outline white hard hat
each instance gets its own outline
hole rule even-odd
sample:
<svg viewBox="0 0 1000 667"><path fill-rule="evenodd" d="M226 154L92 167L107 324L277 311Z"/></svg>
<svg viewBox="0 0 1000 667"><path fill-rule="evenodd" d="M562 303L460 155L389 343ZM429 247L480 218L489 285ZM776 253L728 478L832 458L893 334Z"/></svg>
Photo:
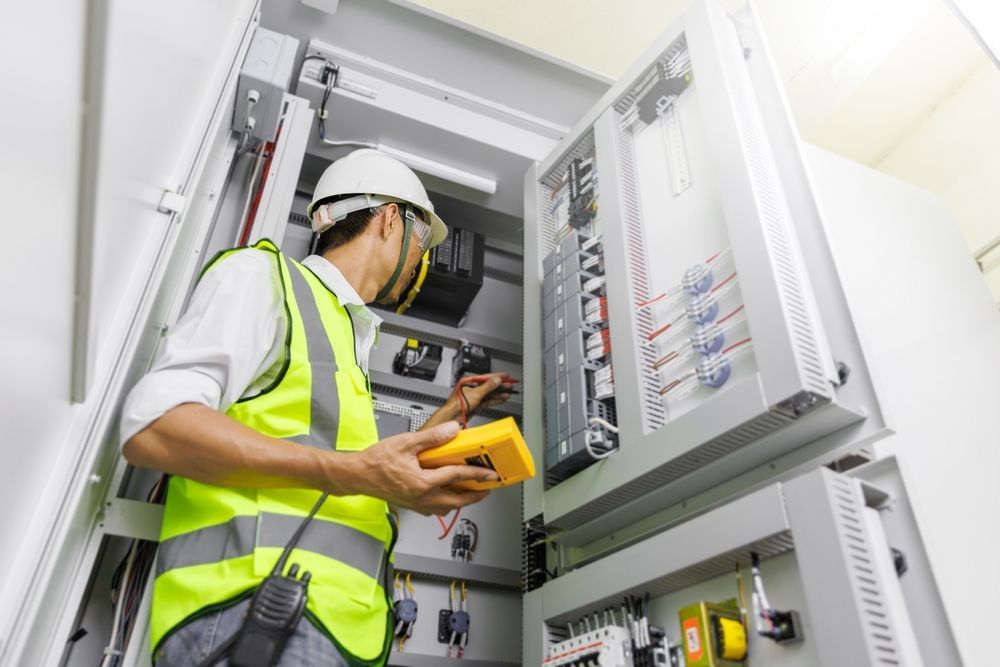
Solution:
<svg viewBox="0 0 1000 667"><path fill-rule="evenodd" d="M424 221L431 225L431 247L436 246L446 238L448 231L443 221L434 211L434 207L417 175L401 161L374 149L366 148L354 151L330 165L320 177L307 210L314 231L321 232L335 224L350 212L380 205L390 201L409 204L422 211ZM339 200L333 208L334 214L320 219L312 214L317 205L346 195L358 195L352 198Z"/></svg>

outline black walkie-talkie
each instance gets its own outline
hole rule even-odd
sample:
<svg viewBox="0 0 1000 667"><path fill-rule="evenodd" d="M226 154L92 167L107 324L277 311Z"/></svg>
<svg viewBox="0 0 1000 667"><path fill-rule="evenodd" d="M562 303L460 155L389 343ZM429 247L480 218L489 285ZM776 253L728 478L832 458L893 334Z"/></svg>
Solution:
<svg viewBox="0 0 1000 667"><path fill-rule="evenodd" d="M307 589L310 573L305 571L301 579L295 578L299 567L293 564L287 576L273 573L263 582L254 595L243 625L236 635L228 663L233 667L271 667L277 663L289 636L293 633L304 611L307 598Z"/></svg>
<svg viewBox="0 0 1000 667"><path fill-rule="evenodd" d="M302 616L306 606L308 584L312 574L306 572L298 579L299 566L293 563L287 575L282 574L286 561L307 527L329 494L324 493L290 539L271 573L257 589L246 614L242 627L200 663L199 667L210 667L228 654L230 667L273 667L278 661L288 639L294 631Z"/></svg>

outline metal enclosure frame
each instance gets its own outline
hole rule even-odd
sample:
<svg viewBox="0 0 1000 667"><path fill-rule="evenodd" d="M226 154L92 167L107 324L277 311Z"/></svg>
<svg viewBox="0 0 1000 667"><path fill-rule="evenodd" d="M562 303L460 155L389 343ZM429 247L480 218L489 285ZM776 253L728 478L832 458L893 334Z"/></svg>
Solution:
<svg viewBox="0 0 1000 667"><path fill-rule="evenodd" d="M845 475L822 467L787 482L777 482L656 534L573 571L524 596L524 664L542 664L552 629L613 605L629 594L650 592L655 598L731 571L735 562L748 563L751 550L766 558L793 550L798 563L809 616L810 640L817 642L821 665L832 667L844 665L921 665L924 652L958 660L947 622L934 626L939 636L916 638L915 623L922 629L940 620L936 591L919 538L911 536L906 548L919 580L907 596L893 566L885 528L909 517L909 506L893 459L874 463L874 476L863 467ZM888 490L865 478L869 476L890 481ZM670 552L669 563L649 555Z"/></svg>
<svg viewBox="0 0 1000 667"><path fill-rule="evenodd" d="M802 463L788 454L808 443L823 442L811 455L826 454L887 433L874 387L838 280L812 281L810 271L833 277L837 275L801 156L795 128L751 9L729 15L713 2L697 2L596 105L550 157L525 175L525 370L541 365L541 310L533 292L541 291L541 255L546 246L544 217L539 207L539 182L553 171L589 132L593 132L600 183L602 234L604 238L610 330L615 369L621 451L545 491L540 480L526 486L525 520L544 512L546 524L581 536L565 535L570 543L580 544L756 468L769 464L772 479ZM684 39L690 51L701 113L713 130L711 160L724 186L722 203L759 371L653 431L644 409L648 360L636 335L637 303L651 296L633 287L637 253L649 252L642 240L642 222L636 218L634 163L629 139L620 128L615 107L669 47ZM530 443L542 439L541 379L525 375L525 427ZM834 361L844 361L853 370L849 384L840 387ZM538 278L536 291L526 284Z"/></svg>

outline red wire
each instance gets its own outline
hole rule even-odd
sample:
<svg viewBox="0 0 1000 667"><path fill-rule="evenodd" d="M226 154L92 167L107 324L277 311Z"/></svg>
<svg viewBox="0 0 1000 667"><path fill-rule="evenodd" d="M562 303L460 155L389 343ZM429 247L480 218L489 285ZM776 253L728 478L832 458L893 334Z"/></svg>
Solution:
<svg viewBox="0 0 1000 667"><path fill-rule="evenodd" d="M715 254L708 259L703 263L708 264L710 263L717 258L722 254L722 251L720 251Z"/></svg>
<svg viewBox="0 0 1000 667"><path fill-rule="evenodd" d="M247 220L238 244L240 247L244 247L247 243L260 202L267 179L268 171L274 155L276 146L281 134L283 122L278 128L273 142L268 142L264 147L264 151L269 151L264 163L259 185L258 189L255 195L248 213Z"/></svg>
<svg viewBox="0 0 1000 667"><path fill-rule="evenodd" d="M730 281L737 276L735 272L728 277L724 280L713 287L710 291L714 293Z"/></svg>
<svg viewBox="0 0 1000 667"><path fill-rule="evenodd" d="M662 396L669 392L674 388L683 382L677 378L670 383L664 387L660 389L659 394Z"/></svg>
<svg viewBox="0 0 1000 667"><path fill-rule="evenodd" d="M679 353L676 351L672 351L660 359L656 361L653 365L654 370L659 368L666 363L671 360L679 356Z"/></svg>
<svg viewBox="0 0 1000 667"><path fill-rule="evenodd" d="M644 308L666 297L668 293L663 293L658 296L643 302L637 304L637 308Z"/></svg>
<svg viewBox="0 0 1000 667"><path fill-rule="evenodd" d="M472 416L471 411L469 411L467 401L463 391L464 387L470 384L480 384L489 380L490 376L483 375L479 376L470 376L461 378L456 384L456 393L459 400L461 412L463 429L467 427L468 418ZM519 381L509 375L505 375L501 377L501 384L512 384Z"/></svg>
<svg viewBox="0 0 1000 667"><path fill-rule="evenodd" d="M751 341L751 338L746 338L731 345L723 350L722 353L724 354L738 347Z"/></svg>
<svg viewBox="0 0 1000 667"><path fill-rule="evenodd" d="M454 527L460 514L461 508L455 510L454 516L447 525L441 516L436 516L444 532L438 537L439 541L446 538Z"/></svg>
<svg viewBox="0 0 1000 667"><path fill-rule="evenodd" d="M739 307L726 316L719 320L718 320L716 324L722 324L727 320L731 318L744 309L744 305L740 305Z"/></svg>
<svg viewBox="0 0 1000 667"><path fill-rule="evenodd" d="M673 326L673 322L671 322L657 330L646 336L648 341L653 341L657 337Z"/></svg>
<svg viewBox="0 0 1000 667"><path fill-rule="evenodd" d="M247 218L237 246L243 247L247 244L256 214L262 195L267 178L267 174L274 154L274 143L267 143L264 148L265 151L271 150L265 159L258 187L252 201L250 210L248 212Z"/></svg>

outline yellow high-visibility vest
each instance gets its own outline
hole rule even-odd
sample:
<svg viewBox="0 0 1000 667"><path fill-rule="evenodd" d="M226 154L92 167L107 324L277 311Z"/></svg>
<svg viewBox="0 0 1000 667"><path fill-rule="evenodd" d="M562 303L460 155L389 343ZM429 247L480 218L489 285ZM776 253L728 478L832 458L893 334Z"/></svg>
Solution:
<svg viewBox="0 0 1000 667"><path fill-rule="evenodd" d="M290 537L318 499L321 492L307 489L248 489L213 486L174 475L169 482L152 602L151 641L153 652L172 631L187 622L251 594L271 571ZM225 414L266 435L318 448L342 451L361 451L378 441L369 381L356 360L353 323L345 307L308 268L285 257L269 240L257 243L253 248L272 253L281 276L287 324L283 368L273 383L256 396L239 400ZM349 662L359 665L384 664L391 644L392 549L396 538L395 524L383 500L365 496L329 497L311 523L288 560L311 573L306 614L331 639ZM205 269L210 269L236 249L220 253Z"/></svg>

